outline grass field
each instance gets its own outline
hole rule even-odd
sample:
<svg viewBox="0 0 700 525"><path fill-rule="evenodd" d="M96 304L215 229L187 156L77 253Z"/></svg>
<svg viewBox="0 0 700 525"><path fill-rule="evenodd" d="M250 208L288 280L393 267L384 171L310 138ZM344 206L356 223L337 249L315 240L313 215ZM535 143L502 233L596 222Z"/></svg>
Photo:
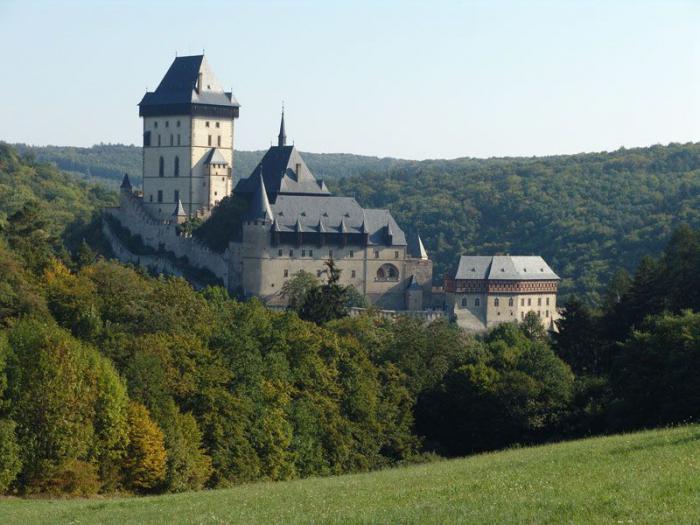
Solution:
<svg viewBox="0 0 700 525"><path fill-rule="evenodd" d="M0 524L67 523L106 523L110 524L143 523L460 523L649 523L700 523L700 425L592 439L538 447L517 449L467 458L364 474L273 483L255 483L231 489L153 497L81 500L0 500Z"/></svg>

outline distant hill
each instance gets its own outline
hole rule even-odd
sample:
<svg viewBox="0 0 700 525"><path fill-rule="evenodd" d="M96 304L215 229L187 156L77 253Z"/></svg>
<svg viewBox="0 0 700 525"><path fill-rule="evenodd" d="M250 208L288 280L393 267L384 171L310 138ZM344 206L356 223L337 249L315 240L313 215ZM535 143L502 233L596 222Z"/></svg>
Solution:
<svg viewBox="0 0 700 525"><path fill-rule="evenodd" d="M328 179L331 192L356 197L364 207L388 207L404 229L418 229L435 265L435 283L456 263L459 254L542 254L563 279L561 289L563 295L575 292L584 295L588 302L597 302L604 286L617 268L635 268L642 255L659 253L672 229L683 222L700 227L700 144L672 144L607 152L541 157L435 160L415 161L344 154L303 154L309 166L319 178ZM141 147L100 144L89 148L19 146L19 150L93 180L104 180L115 186L125 172L141 174ZM235 159L235 176L249 175L264 152L237 151Z"/></svg>
<svg viewBox="0 0 700 525"><path fill-rule="evenodd" d="M38 161L56 164L59 169L76 174L83 178L102 181L115 188L120 183L124 173L128 173L134 183L140 184L142 173L142 148L138 146L115 144L99 144L88 148L55 146L32 146L24 144L13 144L22 155L30 154ZM396 159L372 157L348 154L325 154L303 153L308 165L318 178L335 179L367 173L384 173L396 166L411 164L413 162ZM238 179L249 175L263 156L264 151L236 151L234 159L234 177Z"/></svg>

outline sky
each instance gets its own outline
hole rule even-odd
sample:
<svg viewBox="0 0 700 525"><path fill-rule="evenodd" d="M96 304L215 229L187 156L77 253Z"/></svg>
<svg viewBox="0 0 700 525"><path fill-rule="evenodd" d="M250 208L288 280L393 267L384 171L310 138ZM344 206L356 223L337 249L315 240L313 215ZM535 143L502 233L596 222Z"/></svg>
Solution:
<svg viewBox="0 0 700 525"><path fill-rule="evenodd" d="M304 151L399 157L408 159L548 155L700 140L700 0L515 1L310 1L78 1L0 0L0 140L40 145L87 146L98 143L140 144L142 131L137 105L147 88L153 91L176 55L205 54L222 86L231 87L242 106L236 125L235 147L241 150L266 149L277 136L281 104L284 100L288 138Z"/></svg>

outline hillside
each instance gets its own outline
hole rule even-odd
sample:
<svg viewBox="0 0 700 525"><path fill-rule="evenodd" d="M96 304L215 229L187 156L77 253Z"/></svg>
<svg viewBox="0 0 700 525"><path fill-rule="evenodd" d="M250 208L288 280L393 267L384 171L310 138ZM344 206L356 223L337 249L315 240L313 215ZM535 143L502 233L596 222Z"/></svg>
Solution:
<svg viewBox="0 0 700 525"><path fill-rule="evenodd" d="M304 154L310 168L321 178L334 179L330 186L335 193L355 196L365 207L388 207L405 228L417 228L435 264L435 283L456 263L459 253L500 253L541 254L562 277L561 295L580 294L590 303L598 302L604 287L618 268L633 269L643 254L658 254L673 228L684 222L692 226L700 226L700 144L673 144L611 152L545 157L410 161L339 154ZM115 185L125 171L139 173L141 153L139 147L102 145L87 149L54 147L29 149L37 159L54 162L60 167L107 178ZM238 177L251 171L263 152L237 152L235 169Z"/></svg>
<svg viewBox="0 0 700 525"><path fill-rule="evenodd" d="M691 523L700 519L697 502L700 480L698 473L697 452L700 441L700 426L687 427L592 439L538 447L518 449L454 460L364 474L286 482L249 484L226 490L142 498L64 501L7 499L0 504L0 521L7 524L60 523L339 523Z"/></svg>

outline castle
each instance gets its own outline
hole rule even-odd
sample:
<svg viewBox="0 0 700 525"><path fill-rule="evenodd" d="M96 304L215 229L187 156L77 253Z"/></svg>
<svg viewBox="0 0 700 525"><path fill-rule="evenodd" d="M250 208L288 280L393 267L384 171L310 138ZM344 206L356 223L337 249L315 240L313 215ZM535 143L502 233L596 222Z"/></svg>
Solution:
<svg viewBox="0 0 700 525"><path fill-rule="evenodd" d="M175 274L187 272L211 276L230 290L244 296L257 296L269 304L285 304L281 291L284 283L302 269L321 278L326 260L333 258L341 272L341 284L353 286L373 304L382 309L420 311L431 302L432 264L418 234L406 235L387 209L365 209L353 198L333 195L325 183L314 176L295 147L287 144L283 112L277 145L270 147L249 177L233 182L234 142L234 125L241 107L231 92L224 91L203 55L176 58L155 91L147 92L139 104L139 113L143 120L143 192L134 192L127 175L122 184L120 206L109 211L112 220L104 222L103 229L119 259ZM181 225L192 218L207 220L221 200L230 195L242 198L247 205L240 218L240 232L233 232L225 250L217 252L186 233ZM138 239L139 251L125 237Z"/></svg>

